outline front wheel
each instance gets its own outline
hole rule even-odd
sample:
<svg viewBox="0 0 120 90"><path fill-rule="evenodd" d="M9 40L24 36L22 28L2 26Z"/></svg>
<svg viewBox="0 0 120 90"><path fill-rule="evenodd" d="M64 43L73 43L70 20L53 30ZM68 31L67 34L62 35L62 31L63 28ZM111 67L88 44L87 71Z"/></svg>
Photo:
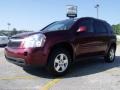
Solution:
<svg viewBox="0 0 120 90"><path fill-rule="evenodd" d="M68 70L71 64L71 57L68 51L64 49L60 48L56 48L55 51L54 49L49 58L49 59L48 63L47 68L53 75L58 76L64 75Z"/></svg>
<svg viewBox="0 0 120 90"><path fill-rule="evenodd" d="M109 63L114 62L115 58L115 48L113 47L111 47L108 52L106 56L105 57L105 61Z"/></svg>

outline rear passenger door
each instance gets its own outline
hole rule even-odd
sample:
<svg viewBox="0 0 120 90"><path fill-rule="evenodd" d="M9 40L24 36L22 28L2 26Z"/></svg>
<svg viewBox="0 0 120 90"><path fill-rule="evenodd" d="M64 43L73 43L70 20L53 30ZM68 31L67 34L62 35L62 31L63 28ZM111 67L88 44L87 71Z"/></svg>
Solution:
<svg viewBox="0 0 120 90"><path fill-rule="evenodd" d="M104 24L105 22L104 21L100 21L96 20L95 22L94 20L93 26L94 24L94 29L95 33L94 38L96 42L95 41L96 44L95 49L96 47L96 52L99 54L104 54L106 49L107 49L107 45L108 39L109 41L108 31L105 26Z"/></svg>
<svg viewBox="0 0 120 90"><path fill-rule="evenodd" d="M94 47L95 45L94 33L95 35L94 31L93 26L93 20L91 19L83 19L85 20L80 20L78 23L78 28L82 26L84 26L88 29L84 32L77 33L75 42L77 43L76 52L77 50L76 54L79 58L79 56L82 57L87 56L91 56L91 54L92 54L96 51Z"/></svg>

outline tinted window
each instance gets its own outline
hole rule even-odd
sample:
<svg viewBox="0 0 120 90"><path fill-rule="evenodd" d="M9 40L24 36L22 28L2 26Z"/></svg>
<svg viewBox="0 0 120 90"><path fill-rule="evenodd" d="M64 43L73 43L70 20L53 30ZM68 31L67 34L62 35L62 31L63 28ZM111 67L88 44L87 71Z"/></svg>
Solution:
<svg viewBox="0 0 120 90"><path fill-rule="evenodd" d="M104 25L103 22L97 21L95 21L94 24L94 28L96 33L106 33L107 31L107 30Z"/></svg>
<svg viewBox="0 0 120 90"><path fill-rule="evenodd" d="M104 23L107 29L110 33L114 33L113 30L112 26L107 23Z"/></svg>
<svg viewBox="0 0 120 90"><path fill-rule="evenodd" d="M83 19L85 20L80 20L79 24L79 28L81 26L85 26L87 29L86 33L87 32L94 32L93 28L93 24L91 19Z"/></svg>

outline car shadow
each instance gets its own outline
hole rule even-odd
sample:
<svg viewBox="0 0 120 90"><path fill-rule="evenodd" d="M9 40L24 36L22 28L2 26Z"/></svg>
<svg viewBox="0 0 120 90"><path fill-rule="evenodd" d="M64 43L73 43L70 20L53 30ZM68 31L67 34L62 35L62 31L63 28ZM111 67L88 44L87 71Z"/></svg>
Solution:
<svg viewBox="0 0 120 90"><path fill-rule="evenodd" d="M76 63L72 65L72 66L69 72L64 76L61 77L64 78L68 78L77 77L89 75L97 73L103 72L110 69L117 67L120 68L120 56L116 56L115 62L113 63L105 63L104 59L102 58L95 58L82 61ZM44 68L36 68L38 69L34 68L24 68L24 70L28 73L32 75L38 76L39 77L52 79L57 78L53 76L46 71L45 70Z"/></svg>

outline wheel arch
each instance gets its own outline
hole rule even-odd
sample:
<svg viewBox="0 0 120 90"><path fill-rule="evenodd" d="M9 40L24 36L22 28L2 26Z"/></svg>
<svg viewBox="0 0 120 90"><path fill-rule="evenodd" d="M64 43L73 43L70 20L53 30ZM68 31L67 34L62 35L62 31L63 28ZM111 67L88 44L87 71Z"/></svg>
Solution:
<svg viewBox="0 0 120 90"><path fill-rule="evenodd" d="M116 51L117 46L115 42L111 42L108 46L106 53L107 54L110 48L113 47L114 47Z"/></svg>
<svg viewBox="0 0 120 90"><path fill-rule="evenodd" d="M113 42L111 43L109 48L114 47L115 49L115 51L117 46L115 42Z"/></svg>
<svg viewBox="0 0 120 90"><path fill-rule="evenodd" d="M61 43L57 43L50 48L50 51L48 57L49 58L54 49L55 50L57 48L62 48L66 50L70 53L72 59L72 63L74 59L74 51L73 47L70 43L66 42L59 42Z"/></svg>

